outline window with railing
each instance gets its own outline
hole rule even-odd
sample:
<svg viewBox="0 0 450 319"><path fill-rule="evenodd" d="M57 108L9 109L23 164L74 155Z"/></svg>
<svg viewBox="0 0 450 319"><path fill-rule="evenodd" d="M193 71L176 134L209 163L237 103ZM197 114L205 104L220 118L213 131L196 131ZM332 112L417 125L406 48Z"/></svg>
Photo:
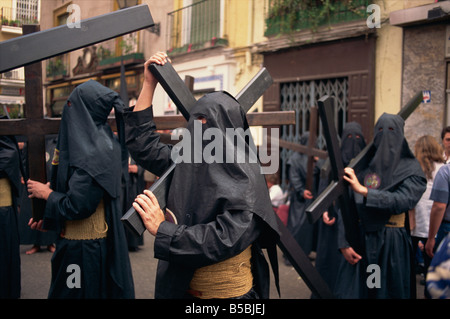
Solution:
<svg viewBox="0 0 450 319"><path fill-rule="evenodd" d="M40 15L40 0L15 0L13 3L13 7L2 7L0 11L1 17L1 24L9 26L20 27L24 24L38 24Z"/></svg>
<svg viewBox="0 0 450 319"><path fill-rule="evenodd" d="M268 36L281 34L285 34L308 29L314 31L320 26L329 25L345 22L366 19L367 15L367 6L374 1L364 0L306 0L302 1L294 0L269 0L269 4L267 12L266 23L266 28L265 35Z"/></svg>
<svg viewBox="0 0 450 319"><path fill-rule="evenodd" d="M174 53L189 52L195 50L222 45L228 45L228 41L223 38L223 25L224 21L223 17L222 0L184 0L183 3L185 6L168 14L168 41L169 53Z"/></svg>
<svg viewBox="0 0 450 319"><path fill-rule="evenodd" d="M24 73L24 68L22 67L23 68L14 69L10 71L6 72L0 74L0 79L8 80L12 80L21 81L25 80Z"/></svg>

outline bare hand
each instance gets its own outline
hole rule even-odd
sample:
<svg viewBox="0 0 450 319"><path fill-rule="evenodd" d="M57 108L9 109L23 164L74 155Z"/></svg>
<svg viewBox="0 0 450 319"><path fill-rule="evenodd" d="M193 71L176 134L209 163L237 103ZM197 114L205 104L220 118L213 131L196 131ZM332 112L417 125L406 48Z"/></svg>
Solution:
<svg viewBox="0 0 450 319"><path fill-rule="evenodd" d="M143 221L146 228L152 235L156 236L159 226L164 220L165 222L165 217L154 194L148 190L144 190L144 194L138 195L133 205L135 209L140 215Z"/></svg>
<svg viewBox="0 0 450 319"><path fill-rule="evenodd" d="M432 238L429 237L426 242L425 247L425 251L427 255L431 258L433 258L434 254L435 239L434 237Z"/></svg>
<svg viewBox="0 0 450 319"><path fill-rule="evenodd" d="M128 168L128 172L130 173L134 173L137 174L138 172L138 166L136 165L129 164Z"/></svg>
<svg viewBox="0 0 450 319"><path fill-rule="evenodd" d="M304 190L303 197L308 200L308 199L312 199L313 197L312 193L310 193L312 192L308 190Z"/></svg>
<svg viewBox="0 0 450 319"><path fill-rule="evenodd" d="M149 68L150 64L155 63L160 65L164 65L166 62L170 62L170 60L165 52L157 52L145 62L144 69L144 82L145 84L149 84L155 87L158 81L157 80L150 71Z"/></svg>
<svg viewBox="0 0 450 319"><path fill-rule="evenodd" d="M323 221L326 225L331 226L335 223L336 219L335 217L332 217L330 220L328 212L324 212L322 216L322 219Z"/></svg>
<svg viewBox="0 0 450 319"><path fill-rule="evenodd" d="M356 175L353 169L348 167L344 168L345 175L342 177L348 182L349 182L351 188L356 192L364 196L367 196L368 190L366 187L360 184Z"/></svg>
<svg viewBox="0 0 450 319"><path fill-rule="evenodd" d="M35 181L29 179L27 182L27 187L29 194L28 198L35 198L47 200L49 196L52 191L50 187L50 183L45 184Z"/></svg>
<svg viewBox="0 0 450 319"><path fill-rule="evenodd" d="M33 218L31 218L28 223L28 226L30 226L30 228L34 230L38 230L43 232L47 232L48 231L42 228L43 222L43 220L40 220L36 222Z"/></svg>
<svg viewBox="0 0 450 319"><path fill-rule="evenodd" d="M347 261L348 262L353 265L360 261L362 257L354 251L352 247L346 247L348 248L344 248L340 249L344 257Z"/></svg>
<svg viewBox="0 0 450 319"><path fill-rule="evenodd" d="M165 52L158 52L145 62L144 69L144 82L140 93L133 111L140 111L144 110L152 105L154 92L159 81L154 77L149 68L151 63L155 63L163 66L166 62L170 62Z"/></svg>

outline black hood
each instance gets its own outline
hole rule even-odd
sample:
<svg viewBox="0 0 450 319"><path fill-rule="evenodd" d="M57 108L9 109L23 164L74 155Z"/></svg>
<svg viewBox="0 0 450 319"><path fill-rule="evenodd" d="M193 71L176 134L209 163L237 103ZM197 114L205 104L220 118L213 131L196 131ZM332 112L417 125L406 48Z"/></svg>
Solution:
<svg viewBox="0 0 450 319"><path fill-rule="evenodd" d="M245 114L238 101L226 92L215 92L206 95L198 101L191 111L191 116L187 126L191 139L183 144L184 149L190 148L192 157L176 165L168 196L168 207L175 215L181 224L190 225L207 223L213 221L218 214L226 210L248 210L262 218L273 230L277 230L277 224L271 203L268 190L256 153ZM199 117L206 119L206 123L200 124ZM212 132L214 137L207 135Z"/></svg>
<svg viewBox="0 0 450 319"><path fill-rule="evenodd" d="M289 169L291 169L291 167L295 167L297 169L304 170L304 174L306 177L306 172L308 159L308 155L302 153L296 152L292 152L292 154L289 158L287 162ZM307 147L308 143L310 134L308 130L301 135L300 140L300 144Z"/></svg>
<svg viewBox="0 0 450 319"><path fill-rule="evenodd" d="M374 137L373 144L376 150L366 170L359 174L360 181L367 187L383 190L387 190L401 182L406 178L414 175L424 177L424 174L418 162L409 147L404 135L404 121L400 116L391 114L383 113L377 122L374 129Z"/></svg>
<svg viewBox="0 0 450 319"><path fill-rule="evenodd" d="M344 167L347 166L354 157L359 154L366 145L360 124L356 122L350 122L346 123L341 136L341 154L343 162Z"/></svg>
<svg viewBox="0 0 450 319"><path fill-rule="evenodd" d="M126 150L123 146L123 124L122 113L124 105L117 93L95 81L91 80L75 88L64 105L57 143L56 152L60 155L53 158L54 171L52 181L56 190L62 192L67 191L68 176L70 167L75 167L83 169L95 180L114 198L120 195L121 179L120 174L111 174L111 172L121 172L123 165L127 160ZM114 107L120 142L119 144L106 120Z"/></svg>

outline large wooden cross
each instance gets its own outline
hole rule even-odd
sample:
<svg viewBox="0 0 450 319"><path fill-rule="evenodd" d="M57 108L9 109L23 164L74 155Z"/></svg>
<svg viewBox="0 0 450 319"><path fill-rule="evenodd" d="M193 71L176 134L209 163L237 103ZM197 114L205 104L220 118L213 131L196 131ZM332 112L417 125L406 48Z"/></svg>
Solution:
<svg viewBox="0 0 450 319"><path fill-rule="evenodd" d="M43 113L42 92L42 76L41 61L68 52L108 40L112 38L153 26L153 20L147 5L140 5L80 21L81 28L68 28L68 26L61 26L40 32L38 26L24 27L25 31L23 36L0 43L0 74L19 67L26 66L26 104L24 108L25 118L12 120L0 120L0 135L22 135L27 136L30 148L28 154L28 158L30 177L43 183L47 181L45 170L45 142L45 135L58 133L59 129L60 119L53 119L45 118ZM280 246L291 261L296 269L316 296L324 298L332 298L331 292L303 252L279 219L279 223L283 239ZM295 124L293 112L270 112L268 113L252 113L248 114L249 125L284 125ZM183 116L155 117L155 122L159 129L173 129L183 126L186 122ZM36 221L42 218L43 205L33 205L33 217ZM110 125L115 129L115 123L114 119L109 119Z"/></svg>
<svg viewBox="0 0 450 319"><path fill-rule="evenodd" d="M281 234L278 245L316 297L323 298L333 298L331 291L316 269L278 216L274 212ZM192 94L173 68L170 63L166 63L164 66L153 64L149 67L151 71L174 102L177 107L186 119L190 118L189 111L196 102ZM264 67L247 85L236 97L246 113L256 101L272 83L272 78ZM157 198L161 208L165 209L167 204L166 200L171 180L176 164L173 163L159 179L150 188ZM137 235L141 235L145 231L145 227L138 213L131 207L127 213L123 216L122 220L128 228Z"/></svg>
<svg viewBox="0 0 450 319"><path fill-rule="evenodd" d="M28 145L29 178L45 183L47 183L45 157L45 135L58 134L60 119L53 119L44 117L42 81L42 66L40 61L74 50L108 40L115 37L150 27L154 25L153 20L147 5L141 5L87 19L81 21L80 28L70 28L66 25L39 32L39 25L23 25L23 36L9 40L0 43L0 74L19 67L25 66L25 95L24 118L12 120L0 120L0 135L22 135L27 137ZM32 199L33 217L36 221L41 219L45 206L45 201L38 199Z"/></svg>
<svg viewBox="0 0 450 319"><path fill-rule="evenodd" d="M308 145L302 145L298 143L295 143L280 139L279 146L283 148L289 149L307 155L306 181L305 185L307 190L313 191L314 167L315 163L314 156L323 159L328 157L327 151L322 150L315 148L316 141L317 137L318 111L316 106L312 106L310 109L309 134Z"/></svg>
<svg viewBox="0 0 450 319"><path fill-rule="evenodd" d="M314 223L335 201L339 202L343 220L346 238L350 245L359 253L363 252L362 242L359 238L358 223L357 213L354 201L349 199L348 184L343 178L344 174L344 167L337 137L338 136L332 114L334 107L334 98L327 96L323 96L319 101L319 112L323 125L332 171L332 181L329 185L306 210L310 222ZM374 153L375 149L372 141L352 160L348 166L352 168L357 172L368 164L368 162ZM414 96L398 113L405 121L423 100L422 92L417 92Z"/></svg>

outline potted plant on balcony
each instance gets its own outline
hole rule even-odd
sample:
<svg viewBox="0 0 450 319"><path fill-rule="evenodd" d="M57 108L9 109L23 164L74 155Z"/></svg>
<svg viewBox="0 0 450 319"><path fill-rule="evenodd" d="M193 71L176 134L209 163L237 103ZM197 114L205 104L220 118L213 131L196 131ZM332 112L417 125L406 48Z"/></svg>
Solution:
<svg viewBox="0 0 450 319"><path fill-rule="evenodd" d="M9 25L14 27L18 27L20 22L19 20L11 20L10 22L9 20Z"/></svg>

